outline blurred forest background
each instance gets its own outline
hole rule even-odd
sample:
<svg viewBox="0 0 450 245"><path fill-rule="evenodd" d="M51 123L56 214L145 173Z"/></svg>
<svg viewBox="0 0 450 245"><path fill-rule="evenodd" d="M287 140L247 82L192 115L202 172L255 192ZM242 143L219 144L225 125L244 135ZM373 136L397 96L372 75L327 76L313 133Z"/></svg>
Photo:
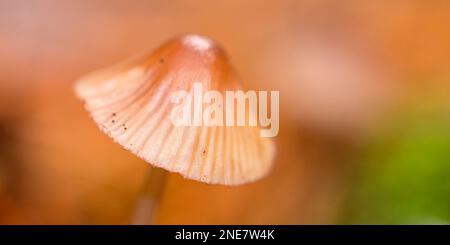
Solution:
<svg viewBox="0 0 450 245"><path fill-rule="evenodd" d="M0 224L129 224L137 196L149 165L123 149L98 130L73 92L73 82L86 73L154 48L174 36L188 32L211 36L223 45L248 89L280 91L281 104L280 133L276 139L278 151L275 167L268 177L255 183L237 187L212 186L185 179L176 174L170 175L156 217L157 224L389 224L450 223L450 2L442 0L420 1L397 0L393 1L258 1L254 0L208 1L177 0L173 1L65 0L0 0Z"/></svg>

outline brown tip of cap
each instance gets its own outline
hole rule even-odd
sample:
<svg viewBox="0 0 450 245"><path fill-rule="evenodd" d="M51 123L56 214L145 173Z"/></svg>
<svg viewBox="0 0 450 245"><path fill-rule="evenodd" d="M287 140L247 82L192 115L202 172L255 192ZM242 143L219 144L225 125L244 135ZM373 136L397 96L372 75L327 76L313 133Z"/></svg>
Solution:
<svg viewBox="0 0 450 245"><path fill-rule="evenodd" d="M154 53L154 55L161 55L163 62L167 61L173 64L179 64L188 65L185 63L196 64L197 67L206 65L209 68L215 68L208 65L217 66L218 69L230 69L228 57L222 47L212 39L205 36L194 34L186 34L177 37L169 41Z"/></svg>
<svg viewBox="0 0 450 245"><path fill-rule="evenodd" d="M185 34L187 35L183 35L177 39L175 40L180 42L185 48L193 51L194 52L213 54L219 52L217 51L223 52L222 50L211 38L204 36L193 34Z"/></svg>

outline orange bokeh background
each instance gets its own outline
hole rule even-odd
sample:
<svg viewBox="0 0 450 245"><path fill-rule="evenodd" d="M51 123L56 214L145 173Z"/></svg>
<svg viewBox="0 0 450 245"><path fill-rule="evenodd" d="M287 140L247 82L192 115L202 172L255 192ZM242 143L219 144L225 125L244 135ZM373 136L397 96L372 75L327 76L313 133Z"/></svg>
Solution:
<svg viewBox="0 0 450 245"><path fill-rule="evenodd" d="M280 133L276 139L278 151L275 168L268 177L255 183L237 187L212 186L185 179L176 174L170 174L156 217L157 224L325 224L339 222L339 213L351 182L347 180L353 166L347 161L373 131L380 119L414 99L426 101L431 98L448 103L450 84L450 3L445 1L209 1L124 1L112 0L50 1L27 1L1 0L0 5L0 224L129 224L135 200L149 165L123 149L99 131L73 92L73 82L86 73L154 48L176 35L188 32L211 36L224 46L247 88L261 90L280 90L281 104Z"/></svg>

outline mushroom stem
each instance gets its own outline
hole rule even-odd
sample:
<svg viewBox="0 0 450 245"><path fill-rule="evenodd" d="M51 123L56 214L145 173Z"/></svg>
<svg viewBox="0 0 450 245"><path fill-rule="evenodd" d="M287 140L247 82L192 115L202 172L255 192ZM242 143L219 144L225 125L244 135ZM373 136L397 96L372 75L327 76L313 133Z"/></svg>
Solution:
<svg viewBox="0 0 450 245"><path fill-rule="evenodd" d="M151 167L145 178L140 192L137 200L136 205L132 219L132 224L140 225L149 224L153 224L154 220L154 214L159 202L165 183L166 175L167 175L166 171L160 168L155 167Z"/></svg>

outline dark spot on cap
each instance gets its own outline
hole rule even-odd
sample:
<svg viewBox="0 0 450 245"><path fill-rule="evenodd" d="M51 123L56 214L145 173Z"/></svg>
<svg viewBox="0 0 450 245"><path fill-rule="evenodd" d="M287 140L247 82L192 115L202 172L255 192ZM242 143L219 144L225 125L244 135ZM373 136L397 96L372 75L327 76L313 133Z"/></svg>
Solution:
<svg viewBox="0 0 450 245"><path fill-rule="evenodd" d="M112 116L116 116L116 113L112 113Z"/></svg>
<svg viewBox="0 0 450 245"><path fill-rule="evenodd" d="M115 123L115 120L110 121L113 123Z"/></svg>
<svg viewBox="0 0 450 245"><path fill-rule="evenodd" d="M162 57L159 61L160 63L164 63L164 59Z"/></svg>
<svg viewBox="0 0 450 245"><path fill-rule="evenodd" d="M203 154L206 154L206 150L203 150Z"/></svg>

